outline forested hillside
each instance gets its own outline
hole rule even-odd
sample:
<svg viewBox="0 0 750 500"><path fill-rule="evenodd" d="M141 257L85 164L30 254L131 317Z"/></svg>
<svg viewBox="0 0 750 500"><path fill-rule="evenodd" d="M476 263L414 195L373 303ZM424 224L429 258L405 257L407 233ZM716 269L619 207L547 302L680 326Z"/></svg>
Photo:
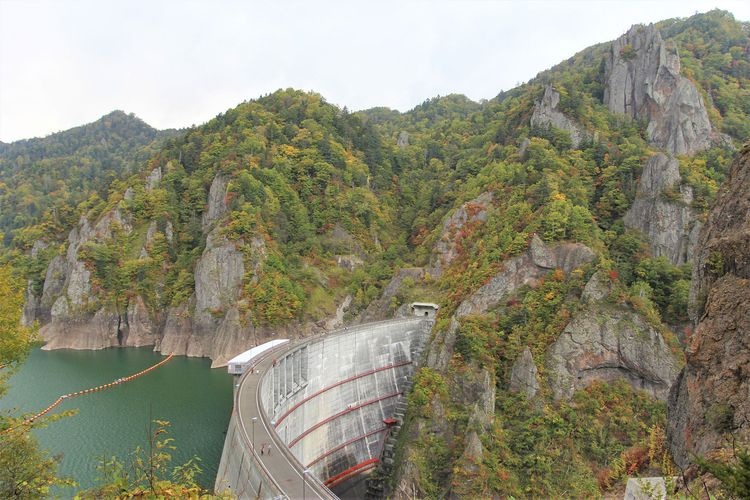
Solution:
<svg viewBox="0 0 750 500"><path fill-rule="evenodd" d="M423 366L417 374L389 488L396 494L434 497L448 492L471 497L589 497L620 487L627 476L673 474L676 470L664 445L667 394L684 363L683 346L693 332L687 313L693 252L702 224L738 146L750 138L750 27L720 10L650 26L635 26L618 40L591 47L519 87L479 104L459 95L432 98L405 114L382 108L353 113L328 104L321 95L286 89L242 104L155 147L156 131L120 113L103 118L100 127L117 130L113 137L89 128L2 147L2 224L10 258L29 284L24 319L29 324L38 319L48 349L154 345L160 352L211 357L216 365L266 337L307 335L350 322L393 316L410 300L429 300L442 306Z"/></svg>
<svg viewBox="0 0 750 500"><path fill-rule="evenodd" d="M57 233L70 229L77 219L77 205L83 202L96 203L96 199L106 199L109 187L113 180L123 178L135 172L145 160L157 151L160 143L159 139L173 134L173 132L159 132L131 114L115 111L92 123L43 138L29 139L8 144L0 143L0 232L4 233L6 245L15 237L22 246L40 235L24 233L16 230L33 225L43 220L51 231Z"/></svg>

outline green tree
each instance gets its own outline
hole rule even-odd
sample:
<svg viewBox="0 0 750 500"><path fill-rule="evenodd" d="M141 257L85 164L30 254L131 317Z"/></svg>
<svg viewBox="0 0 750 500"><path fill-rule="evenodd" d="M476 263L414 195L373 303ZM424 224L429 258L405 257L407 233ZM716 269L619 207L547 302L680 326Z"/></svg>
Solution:
<svg viewBox="0 0 750 500"><path fill-rule="evenodd" d="M127 464L115 457L101 459L97 468L100 474L99 479L100 485L92 489L79 492L76 499L131 498L161 499L168 498L228 498L226 497L215 497L197 483L197 478L202 472L199 459L194 457L181 465L171 467L172 453L175 449L174 439L169 437L169 421L154 420L148 432L148 440L146 448L137 447L131 455Z"/></svg>
<svg viewBox="0 0 750 500"><path fill-rule="evenodd" d="M7 412L0 412L0 498L40 498L49 495L50 487L56 484L70 484L57 478L56 473L58 459L50 457L47 453L39 449L36 439L28 432L29 428L21 418L15 418ZM0 397L7 391L7 379L12 372L26 358L33 336L33 330L20 325L20 318L24 300L22 288L12 275L11 269L7 266L0 266L0 345Z"/></svg>
<svg viewBox="0 0 750 500"><path fill-rule="evenodd" d="M735 450L732 459L726 462L707 460L703 458L699 458L698 463L703 471L712 474L719 480L721 484L720 488L731 498L743 499L750 498L750 450L745 449L743 450Z"/></svg>

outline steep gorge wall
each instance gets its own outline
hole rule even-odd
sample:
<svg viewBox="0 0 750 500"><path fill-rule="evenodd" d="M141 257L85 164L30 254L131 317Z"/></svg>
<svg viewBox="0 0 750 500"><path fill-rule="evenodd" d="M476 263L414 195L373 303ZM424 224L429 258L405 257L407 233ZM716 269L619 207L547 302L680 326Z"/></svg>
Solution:
<svg viewBox="0 0 750 500"><path fill-rule="evenodd" d="M714 135L702 97L693 83L680 74L680 59L675 47L665 42L655 25L635 25L624 35L613 42L606 62L604 104L613 112L627 115L634 119L646 120L649 141L656 147L672 155L693 154L709 147Z"/></svg>
<svg viewBox="0 0 750 500"><path fill-rule="evenodd" d="M118 346L129 347L151 346L163 353L212 358L214 366L223 366L230 358L272 335L294 337L323 331L342 325L343 313L351 299L344 301L335 317L315 323L291 323L277 327L255 327L242 297L242 289L248 269L256 275L267 254L265 240L260 236L252 237L247 245L251 254L249 258L238 248L238 244L224 236L222 224L227 212L227 179L221 173L212 180L202 220L202 228L206 245L194 268L194 291L186 301L158 312L148 307L144 298L139 295L123 297L123 303L113 304L102 300L101 293L93 284L92 272L82 253L88 243L102 244L110 242L115 231L123 231L128 235L136 230L126 208L125 201L132 199L132 191L125 192L125 200L106 212L93 224L83 216L77 227L70 232L65 256L55 256L48 265L41 295L35 297L30 283L23 321L29 324L36 320L41 323L40 336L46 343L43 349L101 349ZM158 236L171 245L174 231L170 222L160 226L153 220L148 226L139 259L149 259L149 247ZM145 180L146 190L156 189L161 179L161 168L156 168ZM44 247L40 241L37 252Z"/></svg>
<svg viewBox="0 0 750 500"><path fill-rule="evenodd" d="M728 179L720 190L715 204L702 231L696 248L692 282L690 316L696 326L686 351L686 365L670 393L668 441L676 463L685 469L693 462L692 456L710 454L730 445L729 436L741 443L750 439L750 249L750 147L745 146L733 164Z"/></svg>
<svg viewBox="0 0 750 500"><path fill-rule="evenodd" d="M652 256L664 256L674 265L680 265L692 261L694 249L701 224L691 204L693 200L693 191L691 187L682 183L677 160L662 153L656 153L647 159L639 183L637 194L633 204L625 215L624 220L626 227L640 230L646 237L650 245Z"/></svg>
<svg viewBox="0 0 750 500"><path fill-rule="evenodd" d="M662 151L647 158L639 184L635 201L624 218L626 227L639 230L648 238L653 256L665 256L674 266L692 261L692 251L700 226L697 215L691 205L693 198L692 188L683 183L675 155L694 155L716 144L731 144L731 140L713 129L703 99L694 83L680 74L681 68L679 54L672 44L664 41L655 25L635 25L624 35L612 43L605 67L604 103L610 110L647 123L646 134L651 145Z"/></svg>

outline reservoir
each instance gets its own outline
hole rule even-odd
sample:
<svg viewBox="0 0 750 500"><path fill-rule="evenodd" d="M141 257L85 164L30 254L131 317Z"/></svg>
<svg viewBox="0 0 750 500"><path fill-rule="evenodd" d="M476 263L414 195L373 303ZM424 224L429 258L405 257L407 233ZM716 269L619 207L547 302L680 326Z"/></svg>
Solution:
<svg viewBox="0 0 750 500"><path fill-rule="evenodd" d="M200 458L203 471L200 482L205 488L212 489L232 408L232 379L225 368L210 370L210 360L175 356L167 363L141 377L107 390L66 400L51 413L78 408L76 415L62 419L34 432L41 445L53 455L62 454L58 475L73 478L82 490L94 486L97 475L96 465L102 457L116 456L127 465L131 453L137 446L146 449L149 421L156 419L170 421L170 437L174 438L171 466L180 465L195 456ZM10 390L0 401L0 409L17 408L16 412L35 413L45 408L61 395L114 381L142 370L165 358L149 348L114 348L97 351L81 351L67 350L45 351L34 349L23 366L9 381ZM66 492L62 496L70 496L74 491Z"/></svg>

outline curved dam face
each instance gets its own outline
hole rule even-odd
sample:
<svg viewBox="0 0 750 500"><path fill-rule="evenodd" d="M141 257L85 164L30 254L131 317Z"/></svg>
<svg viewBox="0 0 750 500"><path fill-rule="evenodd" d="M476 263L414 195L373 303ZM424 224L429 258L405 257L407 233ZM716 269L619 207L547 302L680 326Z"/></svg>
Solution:
<svg viewBox="0 0 750 500"><path fill-rule="evenodd" d="M432 326L432 321L414 317L354 326L286 347L282 352L271 353L258 368L260 373L244 375L238 386L233 414L216 483L217 491L229 490L240 497L301 497L302 489L307 488L309 497L332 498L330 489L354 479L378 465L386 439L402 413L408 388L422 349ZM263 446L262 438L250 434L266 432L295 473L291 473L276 463L277 455L261 455L254 450ZM249 401L254 395L259 422L252 420Z"/></svg>

